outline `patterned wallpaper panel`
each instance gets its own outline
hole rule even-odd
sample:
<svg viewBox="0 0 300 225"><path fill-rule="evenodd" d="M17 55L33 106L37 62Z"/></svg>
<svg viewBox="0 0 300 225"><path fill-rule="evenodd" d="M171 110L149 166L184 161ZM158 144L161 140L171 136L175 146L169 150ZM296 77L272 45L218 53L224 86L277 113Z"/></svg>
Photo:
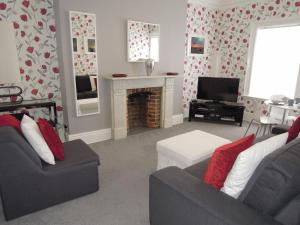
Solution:
<svg viewBox="0 0 300 225"><path fill-rule="evenodd" d="M128 37L129 41L128 46L130 48L129 55L129 60L132 61L138 61L144 59L148 59L150 56L150 34L153 32L159 33L159 25L140 22L134 21L128 21Z"/></svg>
<svg viewBox="0 0 300 225"><path fill-rule="evenodd" d="M97 58L96 53L86 53L86 45L85 43L87 38L96 38L96 32L95 34L96 28L95 30L96 19L95 15L73 12L71 12L72 30L72 37L77 38L77 52L73 53L74 55L74 63L76 75L98 74L97 69Z"/></svg>
<svg viewBox="0 0 300 225"><path fill-rule="evenodd" d="M185 113L188 109L188 102L192 99L196 97L197 81L197 76L204 76L209 74L211 69L210 62L216 60L212 57L216 55L220 55L219 74L225 77L236 77L241 79L240 89L239 91L241 96L244 92L244 87L247 64L249 45L250 34L251 30L250 25L256 22L300 16L300 1L294 0L263 0L256 3L248 4L223 10L219 10L209 9L200 5L194 4L188 4L187 11L187 21L186 36L192 33L205 34L209 37L208 54L203 58L199 58L191 57L186 54L185 61L185 73L183 98ZM239 98L244 102L247 107L246 111L251 113L253 110L253 101L262 102L262 99L246 98Z"/></svg>
<svg viewBox="0 0 300 225"><path fill-rule="evenodd" d="M63 118L63 111L61 99L60 84L60 75L57 56L56 45L56 31L53 4L53 0L0 0L0 21L7 21L12 22L12 26L14 26L16 38L18 56L22 83L16 84L23 88L23 96L25 100L47 98L56 101L59 119L59 123L62 124ZM46 109L45 112L39 116L44 117L48 113Z"/></svg>

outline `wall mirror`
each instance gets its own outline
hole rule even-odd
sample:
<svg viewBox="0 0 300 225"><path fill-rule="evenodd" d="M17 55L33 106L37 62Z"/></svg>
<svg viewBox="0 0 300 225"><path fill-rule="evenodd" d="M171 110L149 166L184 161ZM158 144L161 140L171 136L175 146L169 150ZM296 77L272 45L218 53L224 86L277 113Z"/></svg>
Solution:
<svg viewBox="0 0 300 225"><path fill-rule="evenodd" d="M160 24L154 24L136 21L128 21L127 25L128 39L128 62L145 62L145 60L150 58L155 60L155 62L159 62L159 51L160 29Z"/></svg>
<svg viewBox="0 0 300 225"><path fill-rule="evenodd" d="M76 110L77 116L82 116L95 114L100 113L99 85L98 70L97 58L96 33L96 15L82 12L69 11L70 24L72 51L73 68L73 72L75 91L75 96Z"/></svg>

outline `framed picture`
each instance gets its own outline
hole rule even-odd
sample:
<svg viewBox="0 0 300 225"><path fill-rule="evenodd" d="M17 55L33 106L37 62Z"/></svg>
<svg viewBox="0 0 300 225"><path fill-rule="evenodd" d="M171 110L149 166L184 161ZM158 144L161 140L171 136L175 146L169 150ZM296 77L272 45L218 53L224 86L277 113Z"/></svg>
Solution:
<svg viewBox="0 0 300 225"><path fill-rule="evenodd" d="M72 38L73 44L73 52L77 52L78 50L78 43L77 38Z"/></svg>
<svg viewBox="0 0 300 225"><path fill-rule="evenodd" d="M200 56L204 56L206 52L206 37L201 35L198 35L194 34L196 35L192 35L189 37L188 52L189 55Z"/></svg>
<svg viewBox="0 0 300 225"><path fill-rule="evenodd" d="M94 38L85 38L85 52L88 53L95 53L96 51L96 39Z"/></svg>

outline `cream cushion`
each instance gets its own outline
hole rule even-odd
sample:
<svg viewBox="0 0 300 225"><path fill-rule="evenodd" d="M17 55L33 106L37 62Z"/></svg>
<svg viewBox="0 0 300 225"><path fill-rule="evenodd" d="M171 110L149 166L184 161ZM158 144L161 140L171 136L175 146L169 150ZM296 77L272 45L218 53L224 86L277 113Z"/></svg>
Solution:
<svg viewBox="0 0 300 225"><path fill-rule="evenodd" d="M42 160L49 164L54 165L55 165L55 160L53 154L47 144L39 129L39 128L36 122L32 119L26 115L24 115L22 120L21 123L21 129L23 134L29 143L39 156Z"/></svg>
<svg viewBox="0 0 300 225"><path fill-rule="evenodd" d="M199 130L195 130L190 132L179 135L157 142L156 148L158 153L158 163L157 170L170 166L176 166L180 168L185 168L192 165L204 160L208 158L212 155L216 148L226 144L231 143L231 141L212 134L207 133Z"/></svg>
<svg viewBox="0 0 300 225"><path fill-rule="evenodd" d="M288 133L283 133L285 134L278 135L256 144L239 154L239 155L226 179L223 187L221 191L237 199L241 193L244 189L257 167L264 158L264 157L285 145L288 137Z"/></svg>

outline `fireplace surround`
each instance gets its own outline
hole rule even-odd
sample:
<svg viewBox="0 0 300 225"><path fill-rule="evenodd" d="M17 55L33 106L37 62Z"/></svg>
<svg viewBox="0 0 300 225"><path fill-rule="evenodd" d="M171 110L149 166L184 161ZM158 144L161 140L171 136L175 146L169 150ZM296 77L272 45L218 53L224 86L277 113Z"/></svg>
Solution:
<svg viewBox="0 0 300 225"><path fill-rule="evenodd" d="M174 94L174 81L177 76L155 75L150 76L131 76L119 78L114 78L110 76L104 78L110 82L111 96L112 124L112 135L115 140L125 138L127 137L128 129L128 120L127 116L128 108L127 104L128 92L133 89L140 89L144 92L153 88L156 89L160 89L160 103L158 100L155 104L160 104L160 108L159 119L160 128L167 128L172 127L173 106Z"/></svg>

